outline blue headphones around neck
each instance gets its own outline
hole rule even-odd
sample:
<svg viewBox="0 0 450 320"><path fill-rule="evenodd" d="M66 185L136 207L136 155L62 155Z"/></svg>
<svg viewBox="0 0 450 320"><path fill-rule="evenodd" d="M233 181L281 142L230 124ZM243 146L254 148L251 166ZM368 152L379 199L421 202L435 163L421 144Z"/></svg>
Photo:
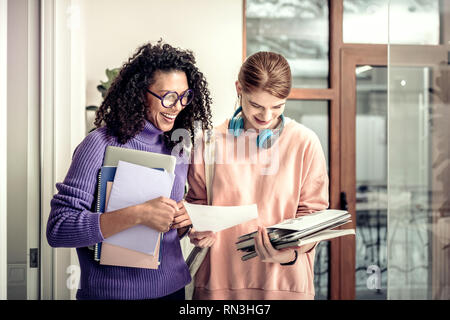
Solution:
<svg viewBox="0 0 450 320"><path fill-rule="evenodd" d="M281 122L279 126L275 130L279 131L275 133L273 130L267 129L262 130L258 135L257 140L257 145L259 148L263 148L267 149L271 147L275 143L276 139L280 136L284 127L285 119L283 114L279 117L281 118ZM234 113L232 117L229 122L228 128L235 137L240 136L244 129L244 121L242 117L236 117L243 110L241 105Z"/></svg>

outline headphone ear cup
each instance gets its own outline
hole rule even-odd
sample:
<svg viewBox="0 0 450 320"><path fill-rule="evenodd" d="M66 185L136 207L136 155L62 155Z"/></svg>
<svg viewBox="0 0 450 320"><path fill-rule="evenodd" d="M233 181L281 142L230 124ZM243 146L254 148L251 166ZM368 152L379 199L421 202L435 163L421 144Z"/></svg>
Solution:
<svg viewBox="0 0 450 320"><path fill-rule="evenodd" d="M238 137L241 133L243 126L243 121L242 117L235 117L242 111L242 107L240 106L234 113L229 122L228 128L233 136Z"/></svg>
<svg viewBox="0 0 450 320"><path fill-rule="evenodd" d="M242 117L237 117L239 118L235 118L234 124L233 131L234 136L236 137L240 136L240 135L243 130L244 125L244 121Z"/></svg>
<svg viewBox="0 0 450 320"><path fill-rule="evenodd" d="M235 121L234 117L233 119L232 117L229 122L228 128L234 136Z"/></svg>
<svg viewBox="0 0 450 320"><path fill-rule="evenodd" d="M261 132L260 133L257 138L257 146L260 148L267 148L271 146L271 138L274 134L272 130L268 129L266 129Z"/></svg>

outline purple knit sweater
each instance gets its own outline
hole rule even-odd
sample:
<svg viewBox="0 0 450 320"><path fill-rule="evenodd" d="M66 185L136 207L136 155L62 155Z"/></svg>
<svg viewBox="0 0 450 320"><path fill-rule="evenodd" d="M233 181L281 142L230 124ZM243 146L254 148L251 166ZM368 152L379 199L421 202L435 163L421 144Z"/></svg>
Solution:
<svg viewBox="0 0 450 320"><path fill-rule="evenodd" d="M89 134L80 144L74 152L71 165L63 183L55 184L58 191L51 201L51 210L47 226L47 240L52 247L76 247L81 269L80 287L77 293L77 299L149 299L168 295L182 288L191 281L188 268L183 258L179 240L176 230L171 230L164 235L161 247L161 264L157 270L137 268L101 265L94 260L94 252L87 247L104 240L100 227L100 214L95 213L95 195L98 172L102 165L106 147L109 145L166 154L171 154L163 144L162 137L162 131L154 127L150 122L146 120L145 129L125 144L118 143L117 139L108 135L105 128L100 128ZM171 195L172 200L179 201L183 198L187 174L188 165L180 163L176 166L175 171L176 175Z"/></svg>

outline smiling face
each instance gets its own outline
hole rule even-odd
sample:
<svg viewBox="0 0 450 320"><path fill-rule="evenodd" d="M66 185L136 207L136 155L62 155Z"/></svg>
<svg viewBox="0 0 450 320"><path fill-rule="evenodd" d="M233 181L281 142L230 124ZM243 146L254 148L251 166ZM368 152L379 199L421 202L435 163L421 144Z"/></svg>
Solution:
<svg viewBox="0 0 450 320"><path fill-rule="evenodd" d="M242 97L242 111L244 122L244 130L252 129L259 130L276 128L280 122L280 115L284 112L286 99L281 99L272 95L265 91L259 89L250 93L244 93L238 81L236 84L237 93Z"/></svg>
<svg viewBox="0 0 450 320"><path fill-rule="evenodd" d="M170 108L163 107L160 99L159 99L148 92L146 94L148 106L146 117L155 127L165 132L170 131L173 127L177 116L183 107L178 99L177 104ZM173 91L177 92L179 96L189 89L186 74L182 71L174 71L166 72L156 71L154 75L155 82L147 89L161 97L169 91Z"/></svg>

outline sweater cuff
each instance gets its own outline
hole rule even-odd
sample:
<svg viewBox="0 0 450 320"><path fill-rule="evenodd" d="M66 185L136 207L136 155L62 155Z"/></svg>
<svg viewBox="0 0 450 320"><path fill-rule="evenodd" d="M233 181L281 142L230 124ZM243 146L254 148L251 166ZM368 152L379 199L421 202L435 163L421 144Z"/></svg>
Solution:
<svg viewBox="0 0 450 320"><path fill-rule="evenodd" d="M100 219L101 213L96 213L86 210L85 212L88 216L88 222L89 220L88 227L88 236L90 240L89 242L96 244L96 243L103 242L104 238L100 227Z"/></svg>

